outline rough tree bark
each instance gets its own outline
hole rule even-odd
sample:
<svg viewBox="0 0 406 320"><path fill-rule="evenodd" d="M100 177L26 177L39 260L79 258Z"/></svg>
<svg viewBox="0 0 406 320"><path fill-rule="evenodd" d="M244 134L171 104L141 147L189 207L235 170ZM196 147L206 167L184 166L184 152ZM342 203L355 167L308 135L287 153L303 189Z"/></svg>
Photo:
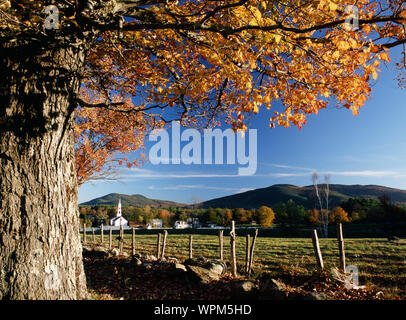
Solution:
<svg viewBox="0 0 406 320"><path fill-rule="evenodd" d="M83 267L79 228L79 214L77 204L77 185L75 165L73 132L75 100L80 84L80 75L83 68L85 56L83 48L67 45L58 47L32 40L23 44L17 42L0 45L0 228L0 299L81 299L87 297L86 282Z"/></svg>

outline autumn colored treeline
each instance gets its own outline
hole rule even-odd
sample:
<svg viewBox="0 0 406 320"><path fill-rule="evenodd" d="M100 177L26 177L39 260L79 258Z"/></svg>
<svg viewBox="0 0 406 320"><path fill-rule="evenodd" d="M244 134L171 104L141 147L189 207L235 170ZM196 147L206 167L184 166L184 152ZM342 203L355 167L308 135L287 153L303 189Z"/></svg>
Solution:
<svg viewBox="0 0 406 320"><path fill-rule="evenodd" d="M224 208L153 208L149 206L141 207L127 206L122 208L123 215L129 222L144 225L151 223L152 219L162 219L163 227L172 227L175 221L180 220L186 220L190 217L199 218L199 222L212 223L222 226L229 226L231 220L235 220L237 224L257 224L266 228L276 224L283 226L288 226L309 225L318 226L320 211L316 209L307 210L301 205L296 205L292 199L285 203L281 202L277 204L274 208L263 206L257 209L248 210L243 208L233 208L235 209ZM394 223L406 221L406 208L398 206L390 202L388 197L384 196L378 199L369 199L351 198L343 202L338 206L333 208L328 211L329 224L340 223L353 223L372 222L377 223L381 222L390 223ZM116 208L112 206L80 206L80 213L81 222L85 223L89 226L96 226L101 223L108 225L110 219L116 215Z"/></svg>
<svg viewBox="0 0 406 320"><path fill-rule="evenodd" d="M162 219L163 227L172 227L176 220L181 220L186 221L189 217L198 218L200 222L207 223L212 223L223 226L228 226L233 219L239 224L248 224L257 223L264 227L271 227L275 219L275 213L270 207L263 206L255 210L248 210L241 208L232 209L224 208L170 208L153 208L149 206L141 207L127 206L122 208L122 214L130 223L145 224L151 223L152 219ZM111 218L116 216L116 207L110 206L80 206L80 216L81 222L89 226L96 226L103 222L107 226Z"/></svg>

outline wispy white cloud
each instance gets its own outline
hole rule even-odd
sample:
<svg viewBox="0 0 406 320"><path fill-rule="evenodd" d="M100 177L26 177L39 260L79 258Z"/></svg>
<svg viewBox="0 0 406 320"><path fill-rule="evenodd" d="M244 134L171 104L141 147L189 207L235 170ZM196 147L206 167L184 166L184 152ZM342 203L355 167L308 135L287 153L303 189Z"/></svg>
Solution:
<svg viewBox="0 0 406 320"><path fill-rule="evenodd" d="M381 178L387 177L396 178L406 178L406 171L394 170L320 170L303 167L280 164L267 164L276 167L274 168L286 169L287 172L272 172L260 174L256 174L253 176L245 176L236 174L218 173L186 172L187 173L177 172L173 173L169 172L158 172L153 170L142 168L127 168L118 173L116 179L113 180L121 183L137 181L143 179L158 179L162 180L167 179L221 179L255 177L271 177L280 179L311 176L314 171L318 171L319 175L324 175L328 174L332 176L362 177ZM179 191L181 187L183 190L188 189L197 189L201 187L201 185L183 184L176 187ZM225 191L234 191L239 188L233 188ZM223 187L215 187L219 190L225 190ZM96 180L89 183L105 182ZM286 171L284 170L277 170L280 171Z"/></svg>
<svg viewBox="0 0 406 320"><path fill-rule="evenodd" d="M251 190L253 190L253 188L245 188L227 187L213 186L209 186L202 184L194 184L190 185L180 184L181 185L176 185L160 187L150 186L147 188L150 190L164 190L168 191L191 190L216 190L227 191L236 193L240 193L245 192Z"/></svg>
<svg viewBox="0 0 406 320"><path fill-rule="evenodd" d="M234 178L249 177L253 177L251 176L245 176L233 174L175 174L161 173L157 173L155 174L147 174L127 175L123 176L119 179L122 181L131 181L135 179L141 179L139 178L150 179L177 179L200 178Z"/></svg>
<svg viewBox="0 0 406 320"><path fill-rule="evenodd" d="M288 165L280 164L268 163L270 164L265 164L271 166L284 169L297 170L314 171L316 170L314 168L310 168L297 166Z"/></svg>
<svg viewBox="0 0 406 320"><path fill-rule="evenodd" d="M335 170L319 170L314 168L310 168L280 164L269 163L267 164L278 168L290 170L292 172L280 173L270 173L269 175L277 178L300 177L310 175L317 170L320 175L324 175L328 174L332 176L338 176L361 177L401 177L406 176L406 172L402 171L390 170L353 170L355 171L347 170L343 171ZM358 160L349 156L348 159L354 160ZM306 170L308 172L302 172Z"/></svg>
<svg viewBox="0 0 406 320"><path fill-rule="evenodd" d="M395 171L381 171L367 170L363 170L361 171L331 171L323 172L323 174L327 174L341 176L350 176L371 177L384 177L397 176L401 174L405 174L404 172L402 173Z"/></svg>
<svg viewBox="0 0 406 320"><path fill-rule="evenodd" d="M118 180L123 181L132 181L136 179L142 179L140 178L149 179L176 179L199 178L230 178L253 177L251 176L246 176L235 174L228 174L206 173L195 172L189 173L180 173L158 172L153 172L155 171L139 168L131 168L121 172L118 177ZM255 175L256 177L262 175Z"/></svg>
<svg viewBox="0 0 406 320"><path fill-rule="evenodd" d="M278 178L298 177L307 176L311 174L311 172L308 172L304 173L272 173L267 176Z"/></svg>
<svg viewBox="0 0 406 320"><path fill-rule="evenodd" d="M188 179L195 178L199 179L210 178L233 178L254 177L252 176L244 176L236 174L198 173L200 172L185 173L154 172L150 170L140 169L129 169L128 171L119 175L117 180L122 181L132 181L140 179ZM390 170L369 170L347 171L317 170L320 175L324 175L328 174L332 176L367 177L402 177L406 176L406 172ZM279 178L302 177L309 176L316 170L303 172L304 168L298 171L290 172L279 172L264 174L256 174L255 177L270 177Z"/></svg>

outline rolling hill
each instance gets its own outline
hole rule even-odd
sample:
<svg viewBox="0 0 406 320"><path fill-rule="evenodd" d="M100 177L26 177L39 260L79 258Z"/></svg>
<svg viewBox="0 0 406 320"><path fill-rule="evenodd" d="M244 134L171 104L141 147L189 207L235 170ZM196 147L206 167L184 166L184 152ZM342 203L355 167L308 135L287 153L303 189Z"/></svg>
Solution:
<svg viewBox="0 0 406 320"><path fill-rule="evenodd" d="M163 200L151 199L139 194L131 195L122 194L114 193L109 194L80 204L81 205L109 205L116 206L120 198L121 200L122 206L131 206L140 207L149 206L155 208L182 207L184 207L188 205L175 202Z"/></svg>
<svg viewBox="0 0 406 320"><path fill-rule="evenodd" d="M257 208L263 205L271 207L275 206L279 202L285 202L290 199L294 200L296 204L302 205L306 208L313 208L316 200L314 185L302 187L292 185L278 184L269 187L252 190L245 192L224 197L218 198L203 202L197 205L198 207L229 208L244 208L248 209ZM330 207L339 205L342 201L352 197L367 198L377 198L383 195L388 195L393 202L399 205L406 205L406 190L396 189L382 186L372 185L346 185L332 184L330 187Z"/></svg>
<svg viewBox="0 0 406 320"><path fill-rule="evenodd" d="M301 187L284 184L277 184L265 188L261 188L245 192L210 200L194 205L196 207L206 208L210 207L215 208L244 208L249 209L258 208L263 205L271 207L275 206L279 202L286 202L291 199L297 204L303 205L306 209L313 208L316 202L314 185ZM346 200L352 197L367 198L377 198L383 195L388 195L393 203L400 205L406 206L406 190L396 189L382 186L372 185L348 185L332 184L330 187L330 208L339 205L341 201ZM156 208L181 207L194 207L189 205L165 200L150 199L140 194L131 195L112 193L105 196L97 198L87 202L81 203L81 205L109 205L116 206L120 198L123 206L128 206L143 207L147 205Z"/></svg>

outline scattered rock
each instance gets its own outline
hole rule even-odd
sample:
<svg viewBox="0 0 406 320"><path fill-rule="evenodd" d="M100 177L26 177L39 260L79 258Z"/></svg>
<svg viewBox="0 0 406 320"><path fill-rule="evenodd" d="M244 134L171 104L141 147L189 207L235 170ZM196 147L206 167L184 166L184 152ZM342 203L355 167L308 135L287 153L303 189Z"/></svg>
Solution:
<svg viewBox="0 0 406 320"><path fill-rule="evenodd" d="M144 254L144 259L150 261L156 261L158 260L155 256L150 254L146 254L145 256Z"/></svg>
<svg viewBox="0 0 406 320"><path fill-rule="evenodd" d="M242 281L232 282L231 289L232 299L237 300L250 300L258 298L257 293L258 293L256 284L255 283L251 281L244 280Z"/></svg>
<svg viewBox="0 0 406 320"><path fill-rule="evenodd" d="M206 269L211 272L215 273L219 275L224 275L227 271L227 266L225 262L220 260L210 260L210 261L202 257L198 257L193 259L188 259L184 261L184 264L188 266L197 266Z"/></svg>
<svg viewBox="0 0 406 320"><path fill-rule="evenodd" d="M280 281L273 279L268 279L265 283L261 291L260 298L262 300L282 300L286 299L286 286Z"/></svg>
<svg viewBox="0 0 406 320"><path fill-rule="evenodd" d="M103 247L98 246L98 247L93 248L92 253L95 257L100 258L108 257L109 253L107 249Z"/></svg>
<svg viewBox="0 0 406 320"><path fill-rule="evenodd" d="M108 250L105 248L100 246L97 246L93 248L93 251L102 252L106 252L107 254Z"/></svg>
<svg viewBox="0 0 406 320"><path fill-rule="evenodd" d="M220 274L209 270L205 268L197 266L189 265L187 267L188 273L188 277L189 277L191 281L197 281L203 284L206 284L214 280L219 280L220 276Z"/></svg>
<svg viewBox="0 0 406 320"><path fill-rule="evenodd" d="M124 252L119 253L120 258L121 257L128 258L129 256L129 254L128 253L123 251Z"/></svg>
<svg viewBox="0 0 406 320"><path fill-rule="evenodd" d="M187 272L187 270L186 266L182 264L176 263L174 266L175 270L177 270Z"/></svg>
<svg viewBox="0 0 406 320"><path fill-rule="evenodd" d="M110 250L110 254L114 256L118 256L120 253L118 249L116 248L114 248Z"/></svg>
<svg viewBox="0 0 406 320"><path fill-rule="evenodd" d="M186 259L184 262L185 266L186 265L202 266L207 263L208 260L206 258L197 256L199 257L197 257L190 259Z"/></svg>
<svg viewBox="0 0 406 320"><path fill-rule="evenodd" d="M166 258L167 263L168 262L177 264L179 262L177 258L173 257L170 257Z"/></svg>
<svg viewBox="0 0 406 320"><path fill-rule="evenodd" d="M225 262L220 260L215 260L211 261L208 261L203 267L208 269L210 271L216 273L220 275L224 275L227 271L227 267Z"/></svg>
<svg viewBox="0 0 406 320"><path fill-rule="evenodd" d="M204 284L209 282L213 280L219 280L220 276L226 273L227 269L226 265L223 261L219 260L215 260L209 261L203 257L196 257L196 258L184 260L184 264L188 272L187 276L190 281L197 281Z"/></svg>

